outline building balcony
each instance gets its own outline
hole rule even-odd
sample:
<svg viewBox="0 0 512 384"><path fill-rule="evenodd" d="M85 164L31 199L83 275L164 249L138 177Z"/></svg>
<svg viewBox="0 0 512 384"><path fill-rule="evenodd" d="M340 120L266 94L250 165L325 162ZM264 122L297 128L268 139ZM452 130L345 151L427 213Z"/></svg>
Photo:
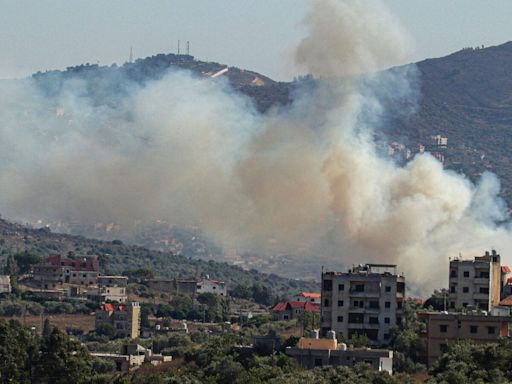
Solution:
<svg viewBox="0 0 512 384"><path fill-rule="evenodd" d="M489 294L487 293L474 293L472 296L474 300L488 300L489 298Z"/></svg>
<svg viewBox="0 0 512 384"><path fill-rule="evenodd" d="M490 280L489 278L485 278L475 277L473 281L474 284L483 285L489 286Z"/></svg>
<svg viewBox="0 0 512 384"><path fill-rule="evenodd" d="M380 328L380 324L371 323L351 323L349 322L348 324L349 328L354 329L360 330L369 329L378 329Z"/></svg>
<svg viewBox="0 0 512 384"><path fill-rule="evenodd" d="M352 291L351 289L350 293L349 291L350 297L367 298L378 298L381 296L381 292L380 290L370 291Z"/></svg>

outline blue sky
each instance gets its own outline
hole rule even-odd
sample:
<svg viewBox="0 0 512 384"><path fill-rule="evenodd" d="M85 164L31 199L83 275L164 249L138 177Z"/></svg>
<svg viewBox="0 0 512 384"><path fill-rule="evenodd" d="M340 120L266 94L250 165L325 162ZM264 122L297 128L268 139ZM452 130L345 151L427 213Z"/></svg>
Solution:
<svg viewBox="0 0 512 384"><path fill-rule="evenodd" d="M144 2L129 0L59 0L0 0L0 78L22 77L38 70L57 69L86 62L103 64L122 63L128 59L131 45L137 58L163 52L176 52L178 39L184 49L186 40L190 41L192 54L203 60L207 59L258 71L273 78L286 80L296 74L290 57L294 46L304 33L300 23L312 0L218 0L214 2L203 0L148 0ZM397 16L415 39L417 48L411 60L445 55L466 46L493 45L512 40L512 0L383 0Z"/></svg>

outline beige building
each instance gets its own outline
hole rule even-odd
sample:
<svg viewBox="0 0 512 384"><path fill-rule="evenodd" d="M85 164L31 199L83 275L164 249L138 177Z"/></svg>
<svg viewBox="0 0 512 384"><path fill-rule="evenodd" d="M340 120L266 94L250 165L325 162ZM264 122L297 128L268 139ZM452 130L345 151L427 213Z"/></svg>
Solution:
<svg viewBox="0 0 512 384"><path fill-rule="evenodd" d="M476 343L484 343L495 342L501 337L509 337L509 323L512 322L512 317L508 316L496 316L480 314L462 313L418 312L417 317L426 322L426 330L420 333L420 337L424 344L423 351L418 351L418 356L422 357L424 362L431 366L442 354L450 343L460 339L471 340Z"/></svg>
<svg viewBox="0 0 512 384"><path fill-rule="evenodd" d="M502 273L500 261L500 255L493 250L492 253L486 252L484 256L478 256L473 259L464 260L458 258L450 260L449 273L449 294L448 299L450 310L471 307L486 311L491 311L493 307L499 305L500 300L502 281Z"/></svg>
<svg viewBox="0 0 512 384"><path fill-rule="evenodd" d="M103 304L96 312L96 320L95 324L97 328L103 324L111 324L116 331L118 337L122 337L137 338L140 334L140 317L141 315L139 303L135 302L131 302L124 305Z"/></svg>
<svg viewBox="0 0 512 384"><path fill-rule="evenodd" d="M127 303L127 290L128 278L124 276L106 276L101 276L97 278L98 289L88 293L87 298L92 301L95 301L102 304L111 301L109 302Z"/></svg>
<svg viewBox="0 0 512 384"><path fill-rule="evenodd" d="M313 334L310 338L300 338L297 347L287 347L285 351L287 355L293 357L299 364L305 368L311 369L316 367L331 366L335 367L340 366L353 366L358 363L368 363L374 370L381 371L386 371L392 374L393 355L393 351L382 349L356 348L347 348L346 344L338 343L335 336L335 332L329 331L326 338L319 338Z"/></svg>
<svg viewBox="0 0 512 384"><path fill-rule="evenodd" d="M362 264L354 267L346 273L338 272L322 272L321 328L323 334L332 329L349 340L355 334L365 334L374 345L384 345L390 342L390 329L401 324L403 317L403 306L405 291L405 276L396 274L396 265L378 264Z"/></svg>
<svg viewBox="0 0 512 384"><path fill-rule="evenodd" d="M8 275L0 275L0 293L10 293L11 291L11 287L10 276Z"/></svg>

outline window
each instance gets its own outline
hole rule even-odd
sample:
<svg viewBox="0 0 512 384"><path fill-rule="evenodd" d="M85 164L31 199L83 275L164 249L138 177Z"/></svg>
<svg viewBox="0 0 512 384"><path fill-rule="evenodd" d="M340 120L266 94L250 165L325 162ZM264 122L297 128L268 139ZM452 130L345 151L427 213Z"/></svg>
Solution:
<svg viewBox="0 0 512 384"><path fill-rule="evenodd" d="M391 286L386 286L385 288L385 292L391 292Z"/></svg>
<svg viewBox="0 0 512 384"><path fill-rule="evenodd" d="M450 293L455 293L456 291L456 287L455 286L451 286L450 289Z"/></svg>
<svg viewBox="0 0 512 384"><path fill-rule="evenodd" d="M349 315L348 322L351 323L362 324L364 321L364 315L359 313L349 313Z"/></svg>
<svg viewBox="0 0 512 384"><path fill-rule="evenodd" d="M329 305L329 299L324 299L324 307L329 307L330 303Z"/></svg>
<svg viewBox="0 0 512 384"><path fill-rule="evenodd" d="M354 291L359 292L364 292L364 284L356 284L354 290Z"/></svg>
<svg viewBox="0 0 512 384"><path fill-rule="evenodd" d="M457 277L457 273L456 270L451 270L450 273L450 277L454 277L453 278Z"/></svg>
<svg viewBox="0 0 512 384"><path fill-rule="evenodd" d="M448 329L448 325L444 324L441 324L439 327L441 333L446 333Z"/></svg>
<svg viewBox="0 0 512 384"><path fill-rule="evenodd" d="M440 346L440 352L442 353L446 353L448 349L448 348L447 344L442 344L438 345Z"/></svg>
<svg viewBox="0 0 512 384"><path fill-rule="evenodd" d="M479 293L484 294L489 294L489 288L487 287L480 287L479 289Z"/></svg>
<svg viewBox="0 0 512 384"><path fill-rule="evenodd" d="M315 367L321 367L322 365L322 359L320 358L315 358L314 363Z"/></svg>
<svg viewBox="0 0 512 384"><path fill-rule="evenodd" d="M343 307L344 305L344 301L342 300L338 300L338 307Z"/></svg>
<svg viewBox="0 0 512 384"><path fill-rule="evenodd" d="M378 317L369 317L369 324L379 324Z"/></svg>
<svg viewBox="0 0 512 384"><path fill-rule="evenodd" d="M488 333L488 334L493 335L496 333L496 327L494 326L489 326L487 327Z"/></svg>
<svg viewBox="0 0 512 384"><path fill-rule="evenodd" d="M379 309L379 302L377 301L370 301L369 304L369 308L374 309Z"/></svg>
<svg viewBox="0 0 512 384"><path fill-rule="evenodd" d="M356 300L355 299L353 307L354 306L356 308L364 308L364 302L361 300Z"/></svg>
<svg viewBox="0 0 512 384"><path fill-rule="evenodd" d="M403 305L402 301L398 301L397 304L397 309L402 309L403 306L402 303Z"/></svg>
<svg viewBox="0 0 512 384"><path fill-rule="evenodd" d="M389 317L385 317L384 320L385 324L390 324L390 318Z"/></svg>
<svg viewBox="0 0 512 384"><path fill-rule="evenodd" d="M469 277L469 271L464 271L463 274L464 277L467 278Z"/></svg>
<svg viewBox="0 0 512 384"><path fill-rule="evenodd" d="M461 305L465 308L468 306L468 303L465 302Z"/></svg>
<svg viewBox="0 0 512 384"><path fill-rule="evenodd" d="M384 339L386 339L386 340L390 338L390 334L389 333L385 333L384 335Z"/></svg>
<svg viewBox="0 0 512 384"><path fill-rule="evenodd" d="M401 325L402 323L402 319L401 317L397 317L396 320L397 325Z"/></svg>
<svg viewBox="0 0 512 384"><path fill-rule="evenodd" d="M337 316L337 321L339 322L343 322L343 316Z"/></svg>
<svg viewBox="0 0 512 384"><path fill-rule="evenodd" d="M332 280L323 280L323 290L326 291L332 291Z"/></svg>
<svg viewBox="0 0 512 384"><path fill-rule="evenodd" d="M344 291L344 284L338 284L338 291Z"/></svg>
<svg viewBox="0 0 512 384"><path fill-rule="evenodd" d="M463 293L468 293L469 291L469 287L463 287Z"/></svg>
<svg viewBox="0 0 512 384"><path fill-rule="evenodd" d="M452 301L450 303L450 308L454 309L455 307L455 303L456 302Z"/></svg>
<svg viewBox="0 0 512 384"><path fill-rule="evenodd" d="M481 271L479 277L482 278L489 278L489 272L487 271Z"/></svg>
<svg viewBox="0 0 512 384"><path fill-rule="evenodd" d="M478 326L474 325L470 325L470 333L475 334L478 332Z"/></svg>
<svg viewBox="0 0 512 384"><path fill-rule="evenodd" d="M392 304L388 301L386 301L385 304L385 308L390 308L390 304Z"/></svg>

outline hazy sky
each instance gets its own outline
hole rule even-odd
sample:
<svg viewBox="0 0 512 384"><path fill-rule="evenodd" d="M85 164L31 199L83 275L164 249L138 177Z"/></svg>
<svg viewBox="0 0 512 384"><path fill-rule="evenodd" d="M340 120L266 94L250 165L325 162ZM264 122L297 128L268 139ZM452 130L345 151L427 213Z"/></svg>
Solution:
<svg viewBox="0 0 512 384"><path fill-rule="evenodd" d="M290 52L304 33L301 22L311 0L219 0L215 1L197 0L148 0L144 2L131 0L0 0L0 78L22 77L38 70L57 69L86 62L103 64L122 63L128 59L131 45L137 58L164 52L176 52L178 38L184 51L187 39L191 45L191 54L202 60L211 60L261 72L276 79L288 79L297 73L291 64ZM411 33L417 44L417 49L411 60L445 55L466 46L497 45L512 39L512 0L384 0Z"/></svg>

